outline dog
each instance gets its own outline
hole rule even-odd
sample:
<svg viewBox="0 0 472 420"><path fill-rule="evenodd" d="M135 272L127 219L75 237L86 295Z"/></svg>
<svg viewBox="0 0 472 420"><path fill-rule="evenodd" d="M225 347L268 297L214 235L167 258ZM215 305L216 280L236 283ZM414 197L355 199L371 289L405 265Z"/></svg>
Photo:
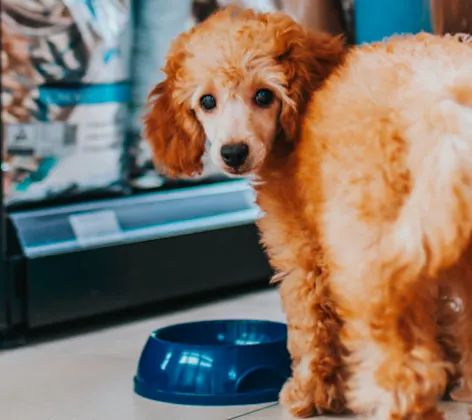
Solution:
<svg viewBox="0 0 472 420"><path fill-rule="evenodd" d="M172 175L191 175L200 172L207 139L210 157L226 173L237 176L252 175L263 217L258 221L263 243L276 274L288 326L288 346L293 362L293 373L280 394L281 403L297 418L349 410L376 419L441 419L437 404L447 387L461 378L462 387L451 395L457 399L469 399L472 379L472 249L469 244L472 228L472 48L456 39L424 34L393 38L385 42L346 50L342 39L305 30L287 16L229 8L217 13L190 31L179 36L171 47L165 69L166 78L151 91L143 128L153 150L156 163L166 167Z"/></svg>

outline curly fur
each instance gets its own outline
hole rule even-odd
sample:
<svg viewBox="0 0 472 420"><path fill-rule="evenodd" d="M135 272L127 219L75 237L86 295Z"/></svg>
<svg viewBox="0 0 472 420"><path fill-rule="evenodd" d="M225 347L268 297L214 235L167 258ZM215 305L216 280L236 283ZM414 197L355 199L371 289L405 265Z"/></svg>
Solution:
<svg viewBox="0 0 472 420"><path fill-rule="evenodd" d="M275 90L278 103L265 112L254 110L249 102L240 100L240 114L232 114L238 124L247 128L253 147L265 155L262 161L254 160L250 171L257 176L255 186L264 216L259 222L262 239L276 274L289 329L289 348L293 361L293 375L280 394L283 405L299 418L318 413L352 410L376 420L442 419L435 406L449 384L462 376L463 389L452 395L459 399L469 399L472 380L472 249L469 245L472 226L472 49L454 39L422 34L362 47L346 53L340 40L306 31L282 14L262 14L231 9L218 13L175 42L165 70L168 78L153 91L150 110L146 118L146 133L154 149L156 160L178 174L198 172L206 138L214 121L223 121L220 110L210 117L200 112L195 96L210 77L219 96L226 97L255 73ZM276 127L270 141L248 122L254 112L270 126L272 118ZM224 142L231 142L231 130L224 130Z"/></svg>

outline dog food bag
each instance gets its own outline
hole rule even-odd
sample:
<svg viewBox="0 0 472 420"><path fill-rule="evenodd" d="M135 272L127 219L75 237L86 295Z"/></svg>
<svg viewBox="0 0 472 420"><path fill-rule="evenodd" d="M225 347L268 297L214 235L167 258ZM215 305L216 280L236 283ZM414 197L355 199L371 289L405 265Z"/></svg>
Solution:
<svg viewBox="0 0 472 420"><path fill-rule="evenodd" d="M5 175L5 196L7 204L17 204L99 191L118 191L122 183L122 155L126 129L127 107L129 100L129 63L131 44L131 16L130 0L2 0L2 113L4 144L2 169Z"/></svg>

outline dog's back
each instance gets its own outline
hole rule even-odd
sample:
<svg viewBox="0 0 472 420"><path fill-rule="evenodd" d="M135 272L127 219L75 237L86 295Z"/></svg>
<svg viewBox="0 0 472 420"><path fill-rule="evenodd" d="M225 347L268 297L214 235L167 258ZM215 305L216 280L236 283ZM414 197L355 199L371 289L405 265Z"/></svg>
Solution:
<svg viewBox="0 0 472 420"><path fill-rule="evenodd" d="M322 92L316 94L309 113L303 148L317 147L324 158L320 160L323 170L327 202L333 203L333 208L347 205L357 210L357 214L365 223L388 224L390 233L382 236L382 245L393 260L407 255L420 265L417 270L435 271L457 259L468 241L472 228L472 48L453 39L423 34L414 37L394 38L387 42L362 47L352 52L338 72L328 80Z"/></svg>

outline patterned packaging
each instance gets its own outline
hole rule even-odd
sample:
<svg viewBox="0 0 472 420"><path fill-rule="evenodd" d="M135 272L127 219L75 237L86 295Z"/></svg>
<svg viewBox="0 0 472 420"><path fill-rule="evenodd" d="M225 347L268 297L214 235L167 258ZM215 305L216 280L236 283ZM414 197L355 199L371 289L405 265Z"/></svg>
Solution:
<svg viewBox="0 0 472 420"><path fill-rule="evenodd" d="M99 191L117 191L122 184L122 157L127 118L127 105L129 101L129 64L131 41L131 9L129 0L3 0L1 9L2 27L2 114L4 140L3 163L6 202L10 205Z"/></svg>

